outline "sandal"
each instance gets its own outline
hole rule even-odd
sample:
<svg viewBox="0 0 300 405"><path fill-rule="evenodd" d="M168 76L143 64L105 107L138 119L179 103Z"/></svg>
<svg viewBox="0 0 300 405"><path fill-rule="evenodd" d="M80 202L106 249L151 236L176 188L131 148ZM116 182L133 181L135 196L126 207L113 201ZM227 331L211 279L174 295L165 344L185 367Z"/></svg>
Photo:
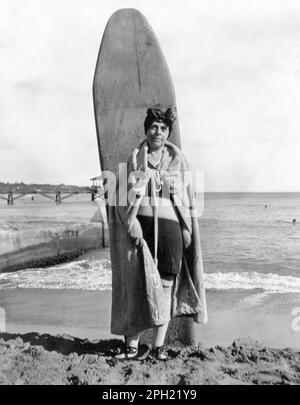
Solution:
<svg viewBox="0 0 300 405"><path fill-rule="evenodd" d="M140 361L144 360L148 357L150 350L148 346L146 345L142 345L137 348L132 346L126 345L124 351L118 354L113 357L117 360L140 360Z"/></svg>
<svg viewBox="0 0 300 405"><path fill-rule="evenodd" d="M151 354L151 356L158 360L163 361L165 361L169 359L169 357L165 347L163 346L159 346L157 347L153 347L150 354Z"/></svg>
<svg viewBox="0 0 300 405"><path fill-rule="evenodd" d="M138 349L139 348L127 345L126 344L124 351L119 354L118 353L115 357L115 359L120 360L128 360L136 358L138 355Z"/></svg>

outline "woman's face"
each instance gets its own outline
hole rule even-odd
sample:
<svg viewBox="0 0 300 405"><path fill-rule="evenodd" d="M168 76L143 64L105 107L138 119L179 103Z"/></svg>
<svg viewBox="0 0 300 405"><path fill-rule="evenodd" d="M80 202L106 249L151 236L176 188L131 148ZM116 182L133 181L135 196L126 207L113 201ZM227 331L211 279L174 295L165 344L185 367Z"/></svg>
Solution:
<svg viewBox="0 0 300 405"><path fill-rule="evenodd" d="M149 128L146 133L146 135L150 149L155 150L157 150L163 147L169 135L169 127L163 122L158 122L154 121Z"/></svg>

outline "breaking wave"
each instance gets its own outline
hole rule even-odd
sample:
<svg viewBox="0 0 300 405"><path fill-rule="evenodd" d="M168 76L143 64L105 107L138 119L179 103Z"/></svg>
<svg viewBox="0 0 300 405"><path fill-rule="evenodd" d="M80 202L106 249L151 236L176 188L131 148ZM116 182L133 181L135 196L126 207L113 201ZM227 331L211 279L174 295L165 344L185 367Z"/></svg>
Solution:
<svg viewBox="0 0 300 405"><path fill-rule="evenodd" d="M111 270L109 252L102 251L101 255L89 256L71 262L44 268L29 269L8 273L4 273L0 274L0 289L13 288L33 288L56 289L108 290L111 290ZM268 293L300 293L300 277L286 276L270 273L246 272L230 272L226 273L218 272L216 273L205 273L205 284L207 289L224 290L251 290L258 289Z"/></svg>
<svg viewBox="0 0 300 405"><path fill-rule="evenodd" d="M300 278L292 276L282 276L277 274L269 273L247 272L235 272L223 273L219 272L217 273L207 273L205 276L205 284L207 289L216 289L220 290L235 289L243 289L245 290L260 289L270 293L300 293Z"/></svg>

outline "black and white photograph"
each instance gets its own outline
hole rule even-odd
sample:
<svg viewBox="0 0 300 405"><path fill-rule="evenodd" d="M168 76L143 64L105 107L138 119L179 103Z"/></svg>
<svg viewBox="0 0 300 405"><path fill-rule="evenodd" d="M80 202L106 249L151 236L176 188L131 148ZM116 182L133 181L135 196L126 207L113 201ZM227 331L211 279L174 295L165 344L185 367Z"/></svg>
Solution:
<svg viewBox="0 0 300 405"><path fill-rule="evenodd" d="M0 385L86 385L99 387L98 399L136 401L146 399L200 400L200 385L300 385L300 3L296 0L49 0L0 0Z"/></svg>

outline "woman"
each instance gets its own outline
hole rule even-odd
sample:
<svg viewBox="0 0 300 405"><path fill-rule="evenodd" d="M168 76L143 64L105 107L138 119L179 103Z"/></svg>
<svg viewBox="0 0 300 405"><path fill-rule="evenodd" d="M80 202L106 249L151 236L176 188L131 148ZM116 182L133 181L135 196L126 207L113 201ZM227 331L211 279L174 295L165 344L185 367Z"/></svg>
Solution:
<svg viewBox="0 0 300 405"><path fill-rule="evenodd" d="M152 354L160 360L166 360L167 356L164 350L164 341L171 316L193 316L195 321L205 323L207 317L199 234L192 193L190 184L186 184L184 174L189 168L181 151L167 140L171 132L175 117L170 108L165 113L159 108L149 108L144 124L146 140L134 150L127 166L128 175L128 193L129 207L110 207L109 216L111 247L113 296L112 303L112 333L125 335L126 348L124 352L116 356L119 360L139 357L138 348L141 331L153 327L153 345Z"/></svg>

